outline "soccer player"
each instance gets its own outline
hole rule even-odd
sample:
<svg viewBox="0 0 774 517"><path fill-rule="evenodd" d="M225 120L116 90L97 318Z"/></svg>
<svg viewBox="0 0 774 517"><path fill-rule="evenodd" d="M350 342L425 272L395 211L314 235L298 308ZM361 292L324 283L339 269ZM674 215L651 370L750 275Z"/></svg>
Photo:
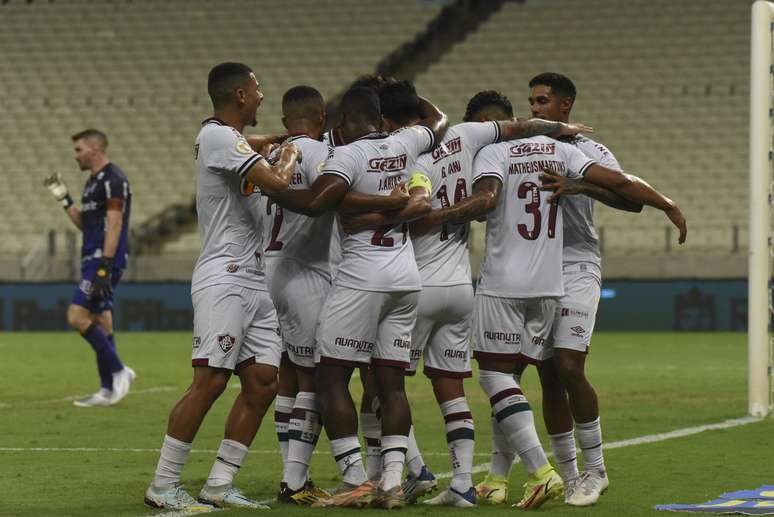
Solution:
<svg viewBox="0 0 774 517"><path fill-rule="evenodd" d="M318 506L360 506L366 504L387 508L399 507L405 504L400 482L404 465L410 424L410 412L404 388L404 371L410 360L410 335L416 318L416 302L421 285L405 222L423 216L430 208L427 185L410 188L411 198L404 208L394 215L393 224L374 231L359 232L342 237L342 257L331 292L321 315L317 334L318 348L317 385L322 397L325 428L346 488L329 499L318 501ZM353 88L345 94L341 103L342 116L341 133L348 145L335 148L326 163L321 177L309 192L306 211L320 213L336 206L349 190L385 197L407 179L408 171L418 155L430 149L447 128L447 118L435 106L421 98L421 125L390 134L380 133L381 115L378 95L368 88ZM378 488L368 480L363 466L357 434L357 414L347 385L354 367L369 363L374 372L382 415L382 476Z"/></svg>
<svg viewBox="0 0 774 517"><path fill-rule="evenodd" d="M314 378L315 330L323 304L330 288L329 250L333 224L333 213L329 212L315 218L285 210L269 199L267 213L272 215L264 246L267 285L278 314L283 342L290 365L280 370L280 382L285 384L287 376L299 387L290 406L287 431L288 441L283 479L278 497L279 502L295 504L312 504L318 497L330 495L307 482L309 463L322 428ZM319 176L330 148L320 140L325 120L325 106L322 95L314 88L307 86L297 86L287 90L282 99L283 122L289 136L288 140L298 147L303 157L302 162L296 165L290 186L292 190L309 189Z"/></svg>
<svg viewBox="0 0 774 517"><path fill-rule="evenodd" d="M635 177L601 166L581 153L576 147L543 136L485 147L477 156L474 163L474 195L495 208L487 217L486 251L474 304L474 354L480 365L480 383L490 399L499 428L511 447L517 451L531 475L526 484L533 495L517 504L522 508L536 507L550 497L558 497L562 491L562 481L549 465L536 434L532 414L518 384L518 376L527 363L539 364L545 357L558 298L564 295L561 272L562 212L560 205L540 191L540 174L545 171L605 187L634 203L646 204L661 209L680 231L680 243L684 242L686 233L685 221L677 205Z"/></svg>
<svg viewBox="0 0 774 517"><path fill-rule="evenodd" d="M194 310L193 381L171 412L155 476L145 495L145 502L152 507L193 510L212 506L267 508L244 496L233 484L233 478L240 467L264 415L276 393L277 373L281 352L277 315L266 290L260 259L260 191L270 194L288 189L299 153L294 143L285 143L279 149L277 162L271 164L255 151L241 133L245 125L256 125L256 111L263 98L258 81L250 68L240 63L221 63L208 72L208 90L214 109L213 117L204 121L194 147L197 190L197 208L202 250L193 273L192 296ZM241 388L227 419L225 433L206 483L199 495L200 505L183 489L180 478L195 436L210 407L223 392L233 371L240 378Z"/></svg>
<svg viewBox="0 0 774 517"><path fill-rule="evenodd" d="M43 182L62 205L73 224L83 232L81 256L81 280L75 291L67 313L68 324L80 333L96 353L101 390L85 398L73 401L77 407L95 407L116 404L126 396L135 377L135 372L121 361L116 349L112 315L114 290L120 280L128 259L128 232L131 207L131 189L126 176L107 156L108 139L104 133L95 129L87 129L72 136L76 158L81 171L90 171L81 200L81 210L76 206L58 172L50 176Z"/></svg>

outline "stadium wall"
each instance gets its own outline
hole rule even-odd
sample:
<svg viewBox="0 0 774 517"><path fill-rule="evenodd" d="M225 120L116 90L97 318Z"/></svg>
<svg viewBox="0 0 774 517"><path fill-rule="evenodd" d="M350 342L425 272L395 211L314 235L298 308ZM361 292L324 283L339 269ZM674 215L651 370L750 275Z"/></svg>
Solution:
<svg viewBox="0 0 774 517"><path fill-rule="evenodd" d="M744 280L674 280L670 281L604 281L596 329L612 331L745 331L747 326L747 286ZM190 330L192 325L192 313L189 282L127 282L121 284L116 298L114 323L117 330ZM65 315L74 287L73 283L0 283L0 331L42 330L62 330L67 328Z"/></svg>

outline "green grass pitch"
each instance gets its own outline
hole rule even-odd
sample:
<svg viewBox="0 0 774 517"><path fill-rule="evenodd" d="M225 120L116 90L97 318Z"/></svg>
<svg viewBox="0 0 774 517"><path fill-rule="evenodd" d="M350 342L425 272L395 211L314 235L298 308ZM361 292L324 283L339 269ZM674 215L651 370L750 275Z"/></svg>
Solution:
<svg viewBox="0 0 774 517"><path fill-rule="evenodd" d="M0 454L1 516L142 516L157 513L142 505L143 493L152 476L170 408L190 381L190 333L122 333L116 335L121 356L139 374L132 393L117 407L92 409L76 408L64 397L92 392L98 387L93 352L75 333L0 333ZM597 333L588 365L589 375L599 394L605 443L609 443L737 418L746 414L746 335L725 333ZM771 418L757 423L658 442L608 449L605 454L612 486L596 507L581 510L550 502L537 511L543 515L652 516L655 503L704 502L726 491L774 483L773 423ZM429 467L437 473L449 472L442 421L427 379L420 375L407 381L417 437ZM236 481L250 495L264 500L274 495L281 477L281 463L270 413L264 422ZM466 388L476 422L476 464L487 462L490 443L487 400L474 380L468 380ZM193 445L196 450L216 450L221 438L225 416L237 391L231 388L212 409ZM182 478L194 496L206 478L214 456L211 452L192 453ZM323 487L336 486L336 472L326 440L321 440L312 467L313 479ZM534 369L530 368L524 378L524 390L532 403L543 442L547 446L540 411L540 392ZM517 498L525 475L521 466L515 464L511 478L511 499ZM454 509L417 506L401 510L409 514L462 513ZM331 511L282 507L269 513L317 515ZM480 513L520 512L508 507L481 507ZM254 512L230 510L226 514L235 516ZM353 381L353 389L359 393L359 382Z"/></svg>

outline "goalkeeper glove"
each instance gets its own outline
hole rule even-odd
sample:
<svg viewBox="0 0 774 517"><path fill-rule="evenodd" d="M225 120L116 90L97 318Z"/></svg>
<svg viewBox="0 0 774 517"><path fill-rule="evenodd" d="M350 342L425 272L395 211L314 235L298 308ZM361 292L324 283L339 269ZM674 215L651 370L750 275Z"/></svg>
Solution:
<svg viewBox="0 0 774 517"><path fill-rule="evenodd" d="M96 270L94 278L92 281L92 295L98 298L106 298L112 292L111 275L113 262L113 258L107 257L102 257Z"/></svg>
<svg viewBox="0 0 774 517"><path fill-rule="evenodd" d="M57 200L61 203L65 210L74 204L73 200L69 194L66 186L62 180L60 173L56 172L45 178L43 183Z"/></svg>

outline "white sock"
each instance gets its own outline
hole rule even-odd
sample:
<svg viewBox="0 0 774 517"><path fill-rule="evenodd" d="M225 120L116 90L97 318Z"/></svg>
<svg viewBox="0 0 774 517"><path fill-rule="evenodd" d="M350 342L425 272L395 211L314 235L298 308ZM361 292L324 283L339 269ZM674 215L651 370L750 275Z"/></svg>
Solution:
<svg viewBox="0 0 774 517"><path fill-rule="evenodd" d="M491 462L489 474L509 478L512 465L517 455L512 450L507 438L501 428L494 415L491 416L492 436L492 445Z"/></svg>
<svg viewBox="0 0 774 517"><path fill-rule="evenodd" d="M289 439L289 445L287 459L285 466L284 480L290 489L297 490L303 487L307 480L310 461L321 432L322 426L320 412L317 406L315 393L309 392L299 392L296 397L292 415L290 420L288 433Z"/></svg>
<svg viewBox="0 0 774 517"><path fill-rule="evenodd" d="M576 456L577 456L575 440L572 431L569 432L549 435L550 445L561 476L565 483L571 482L577 479L579 475Z"/></svg>
<svg viewBox="0 0 774 517"><path fill-rule="evenodd" d="M274 414L275 426L284 467L285 463L286 465L289 445L288 438L288 427L296 397L277 396L275 399L275 410Z"/></svg>
<svg viewBox="0 0 774 517"><path fill-rule="evenodd" d="M167 435L165 435L153 482L154 486L160 487L173 485L180 482L181 473L191 449L191 444L177 440Z"/></svg>
<svg viewBox="0 0 774 517"><path fill-rule="evenodd" d="M579 444L582 451L583 457L584 470L589 471L596 471L602 474L606 472L602 448L602 435L601 430L600 419L598 416L596 420L586 423L576 423L576 432Z"/></svg>
<svg viewBox="0 0 774 517"><path fill-rule="evenodd" d="M414 426L412 425L409 431L405 460L409 473L414 477L418 477L422 470L422 468L425 464L418 447L414 433Z"/></svg>
<svg viewBox="0 0 774 517"><path fill-rule="evenodd" d="M375 413L360 412L360 425L363 434L366 447L367 473L368 479L375 480L380 476L382 464L381 451L381 425Z"/></svg>
<svg viewBox="0 0 774 517"><path fill-rule="evenodd" d="M472 485L472 471L474 447L474 425L468 402L464 396L441 403L440 407L445 423L446 439L453 469L453 477L449 486L460 493L465 493Z"/></svg>
<svg viewBox="0 0 774 517"><path fill-rule="evenodd" d="M489 397L493 413L510 445L519 455L524 464L527 471L531 474L546 465L548 461L537 434L534 423L534 417L529 404L520 389L515 378L508 374L492 371L480 370L479 375L479 381L482 387Z"/></svg>
<svg viewBox="0 0 774 517"><path fill-rule="evenodd" d="M400 485L403 472L408 444L408 436L402 435L390 435L382 437L382 461L383 467L382 471L381 488L386 491L396 486Z"/></svg>
<svg viewBox="0 0 774 517"><path fill-rule="evenodd" d="M234 440L224 439L221 443L215 460L207 480L208 485L214 487L218 487L231 484L243 461L248 451L248 446Z"/></svg>
<svg viewBox="0 0 774 517"><path fill-rule="evenodd" d="M353 435L342 438L330 440L331 449L341 474L343 481L351 485L359 485L365 482L367 478L363 467L359 441L356 435Z"/></svg>

